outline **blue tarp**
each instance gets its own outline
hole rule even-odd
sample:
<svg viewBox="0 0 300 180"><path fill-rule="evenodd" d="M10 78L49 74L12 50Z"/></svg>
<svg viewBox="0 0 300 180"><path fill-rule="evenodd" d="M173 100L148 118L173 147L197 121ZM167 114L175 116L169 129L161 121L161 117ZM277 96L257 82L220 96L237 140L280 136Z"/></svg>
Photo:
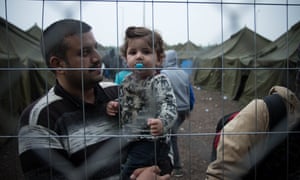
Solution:
<svg viewBox="0 0 300 180"><path fill-rule="evenodd" d="M191 69L193 65L193 61L190 59L186 59L182 60L182 61L180 65L181 69L182 67L184 71L189 74L189 77L192 73L192 69Z"/></svg>

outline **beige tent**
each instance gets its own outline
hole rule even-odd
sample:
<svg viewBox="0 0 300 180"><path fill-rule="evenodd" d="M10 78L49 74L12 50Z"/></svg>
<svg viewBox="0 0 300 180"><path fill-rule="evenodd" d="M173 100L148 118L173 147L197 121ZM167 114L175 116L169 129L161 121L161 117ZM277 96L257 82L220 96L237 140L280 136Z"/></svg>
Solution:
<svg viewBox="0 0 300 180"><path fill-rule="evenodd" d="M243 58L243 61L250 65L248 67L255 68L250 71L248 78L246 82L245 87L239 101L242 105L248 103L251 99L256 98L260 98L267 95L268 91L271 87L275 85L279 85L287 87L291 89L291 90L295 90L296 65L299 60L297 56L297 49L300 43L300 22L298 22L285 33L273 42L257 53L256 57L252 56L247 57Z"/></svg>
<svg viewBox="0 0 300 180"><path fill-rule="evenodd" d="M16 135L17 124L19 116L23 109L30 103L42 95L54 82L53 74L45 69L46 66L41 54L39 46L39 41L31 35L28 34L0 17L0 77L2 84L0 90L0 135Z"/></svg>
<svg viewBox="0 0 300 180"><path fill-rule="evenodd" d="M243 75L247 76L247 71L242 71L243 63L239 60L243 57L256 52L264 47L270 43L270 41L246 27L245 27L238 32L234 34L227 40L223 43L213 48L207 52L203 54L196 60L196 64L199 70L195 71L194 76L194 84L202 87L208 89L213 89L222 90L226 96L233 100L237 95L239 91L242 81Z"/></svg>

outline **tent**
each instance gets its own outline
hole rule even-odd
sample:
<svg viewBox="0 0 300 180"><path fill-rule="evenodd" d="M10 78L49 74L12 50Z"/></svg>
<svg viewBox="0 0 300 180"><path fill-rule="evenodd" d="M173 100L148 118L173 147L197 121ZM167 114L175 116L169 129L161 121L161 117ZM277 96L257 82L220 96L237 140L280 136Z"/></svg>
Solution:
<svg viewBox="0 0 300 180"><path fill-rule="evenodd" d="M42 31L40 27L35 23L33 26L26 31L27 33L28 34L37 39L38 40L40 40L42 33Z"/></svg>
<svg viewBox="0 0 300 180"><path fill-rule="evenodd" d="M264 47L270 43L271 41L254 32L245 26L243 29L232 35L229 39L225 41L221 44L216 46L203 54L195 60L195 64L199 69L194 72L194 84L202 87L208 89L213 89L222 90L222 92L231 99L233 99L236 97L242 82L243 76L247 76L247 71L242 71L243 63L239 60L243 57L256 52Z"/></svg>
<svg viewBox="0 0 300 180"><path fill-rule="evenodd" d="M194 60L201 56L201 54L205 52L211 48L209 47L207 47L203 48L198 46L191 41L190 40L183 44L179 44L175 46L168 48L176 50L178 57L178 64L182 69L188 73L191 78L193 75Z"/></svg>
<svg viewBox="0 0 300 180"><path fill-rule="evenodd" d="M266 95L271 87L275 85L279 85L287 87L293 91L295 90L295 78L297 70L296 68L298 59L297 54L297 49L300 43L300 21L292 26L287 32L282 35L272 43L271 43L256 54L256 56L253 55L243 58L243 61L248 63L248 67L254 68L250 72L248 77L242 94L239 100L240 104L244 104L248 103L251 99L256 98L260 98Z"/></svg>
<svg viewBox="0 0 300 180"><path fill-rule="evenodd" d="M194 59L199 53L201 49L201 47L199 47L191 41L190 40L180 46L178 46L175 50L177 51L178 57L179 60ZM179 65L181 62L180 60Z"/></svg>
<svg viewBox="0 0 300 180"><path fill-rule="evenodd" d="M39 41L35 38L17 27L8 22L4 19L0 17L0 78L2 83L0 90L0 135L16 135L18 120L20 114L27 105L42 95L54 82L54 77L52 73L45 69L46 65L42 57L39 46ZM2 137L0 145L4 139Z"/></svg>

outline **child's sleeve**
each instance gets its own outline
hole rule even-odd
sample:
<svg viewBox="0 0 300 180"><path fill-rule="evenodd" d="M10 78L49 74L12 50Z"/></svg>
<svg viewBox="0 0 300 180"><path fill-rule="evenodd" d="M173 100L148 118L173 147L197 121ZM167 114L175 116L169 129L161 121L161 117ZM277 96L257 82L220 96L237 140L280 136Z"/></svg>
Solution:
<svg viewBox="0 0 300 180"><path fill-rule="evenodd" d="M153 98L155 98L157 109L157 118L161 119L163 123L164 133L168 133L169 129L171 128L177 117L177 110L176 99L171 83L166 75L158 75L155 79L153 83L154 87L154 91L155 93Z"/></svg>

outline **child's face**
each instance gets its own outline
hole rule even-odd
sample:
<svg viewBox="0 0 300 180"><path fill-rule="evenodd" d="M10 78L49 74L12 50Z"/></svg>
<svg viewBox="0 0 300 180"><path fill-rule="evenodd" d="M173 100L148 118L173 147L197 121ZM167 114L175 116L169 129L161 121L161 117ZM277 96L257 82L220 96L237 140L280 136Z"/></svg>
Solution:
<svg viewBox="0 0 300 180"><path fill-rule="evenodd" d="M135 68L133 72L141 78L145 78L154 74L156 71L155 67L159 67L161 66L161 62L162 60L161 55L157 55L157 54L148 44L145 39L141 38L136 38L138 39L131 39L128 43L128 48L126 52L126 58L127 64L129 68ZM143 64L143 68L136 68L136 63L141 63ZM142 69L145 68L147 69Z"/></svg>

